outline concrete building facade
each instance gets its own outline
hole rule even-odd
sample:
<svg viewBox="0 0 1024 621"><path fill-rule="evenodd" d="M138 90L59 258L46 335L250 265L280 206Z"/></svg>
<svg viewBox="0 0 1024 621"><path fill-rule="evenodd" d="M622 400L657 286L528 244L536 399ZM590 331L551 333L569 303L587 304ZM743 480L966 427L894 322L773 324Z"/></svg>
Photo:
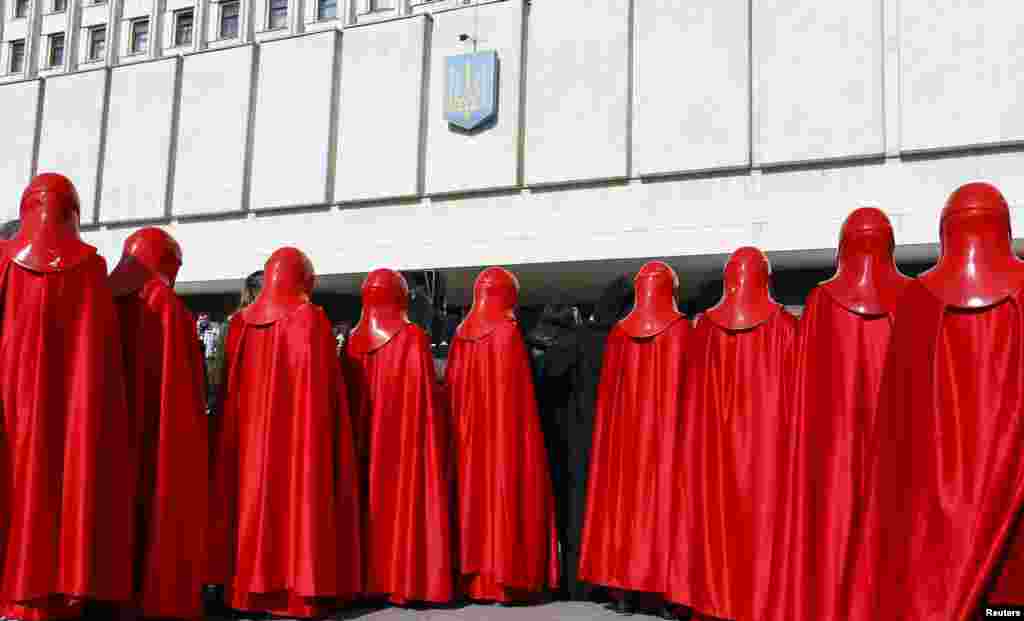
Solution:
<svg viewBox="0 0 1024 621"><path fill-rule="evenodd" d="M34 172L60 171L72 178L82 195L84 236L115 263L124 238L143 223L165 224L186 250L182 291L229 290L282 244L302 247L322 274L355 276L382 265L404 270L672 257L683 273L749 243L770 251L777 267L822 265L830 261L840 223L853 207L877 204L893 218L902 259L926 261L935 256L939 211L948 193L965 181L985 178L999 185L1010 200L1016 231L1024 230L1024 103L1019 78L1024 72L1024 33L1014 4L992 0L600 0L104 0L1 0L0 210L15 218L19 193ZM497 119L468 133L445 120L445 58L475 49L498 52Z"/></svg>

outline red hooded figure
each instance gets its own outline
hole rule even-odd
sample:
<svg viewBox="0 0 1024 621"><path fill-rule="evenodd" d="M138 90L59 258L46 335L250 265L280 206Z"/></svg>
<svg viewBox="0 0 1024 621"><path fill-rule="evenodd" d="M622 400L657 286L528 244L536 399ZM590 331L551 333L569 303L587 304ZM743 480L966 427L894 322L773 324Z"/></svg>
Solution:
<svg viewBox="0 0 1024 621"><path fill-rule="evenodd" d="M0 429L0 596L3 615L20 619L52 619L80 615L80 599L128 602L132 594L133 523L136 496L135 425L126 410L121 341L105 260L79 238L79 199L71 182L61 175L49 173L35 177L21 197L21 231L0 249L0 294L2 298L0 337L0 405L3 413Z"/></svg>
<svg viewBox="0 0 1024 621"><path fill-rule="evenodd" d="M974 618L981 603L1024 605L1024 545L1017 525L1024 503L1024 319L1024 264L1012 252L1008 204L995 186L973 182L953 192L940 217L941 254L937 265L911 282L896 309L894 330L883 375L872 451L877 458L872 467L866 549L874 556L864 565L871 570L866 580L876 595L875 607L856 618L901 621L964 621Z"/></svg>
<svg viewBox="0 0 1024 621"><path fill-rule="evenodd" d="M264 286L255 302L231 319L226 347L227 383L216 461L215 530L211 573L226 585L225 596L231 608L294 617L317 617L328 613L337 603L353 599L361 590L360 513L357 470L346 394L335 342L326 313L310 301L315 279L312 264L300 250L285 247L274 252L265 265Z"/></svg>
<svg viewBox="0 0 1024 621"><path fill-rule="evenodd" d="M772 299L769 292L770 265L762 252L754 247L739 248L727 263L724 276L724 296L720 303L699 317L688 349L682 445L676 460L685 466L677 479L676 510L679 521L674 539L669 584L669 598L706 616L747 621L772 618L762 614L778 593L778 558L784 553L783 536L777 515L782 508L788 444L793 355L796 342L796 319Z"/></svg>
<svg viewBox="0 0 1024 621"><path fill-rule="evenodd" d="M134 233L126 239L122 258L109 278L118 308L124 353L128 402L139 440L139 487L135 581L137 614L145 617L192 619L202 617L202 560L206 550L204 538L209 481L208 456L208 423L206 419L202 354L196 339L194 318L172 289L181 263L181 247L166 231L150 226Z"/></svg>
<svg viewBox="0 0 1024 621"><path fill-rule="evenodd" d="M445 375L455 435L456 491L460 585L470 599L503 602L532 599L558 584L558 549L552 486L536 402L528 356L514 313L519 285L513 273L495 266L482 271L475 282L473 306L453 338Z"/></svg>
<svg viewBox="0 0 1024 621"><path fill-rule="evenodd" d="M451 476L446 415L426 333L407 319L408 286L401 274L385 268L370 272L362 287L362 315L345 346L346 371L358 450L364 476L365 593L372 597L385 597L394 603L421 602L444 603L453 599L453 546L451 532Z"/></svg>
<svg viewBox="0 0 1024 621"><path fill-rule="evenodd" d="M811 291L802 316L797 354L794 413L795 419L792 467L787 508L791 537L786 556L775 565L788 581L780 596L778 617L798 621L844 621L865 610L866 585L861 581L857 547L864 524L864 504L870 491L866 476L870 457L867 444L876 416L878 392L892 329L892 314L910 279L899 272L894 261L894 235L889 220L881 210L865 207L852 212L843 225L838 246L836 275Z"/></svg>
<svg viewBox="0 0 1024 621"><path fill-rule="evenodd" d="M608 337L598 392L579 573L581 581L627 590L665 595L666 591L670 548L664 543L670 540L677 519L673 509L673 482L686 464L676 459L683 404L684 364L692 327L677 309L675 295L679 280L671 267L655 260L644 265L635 278L635 304L632 312L615 326Z"/></svg>

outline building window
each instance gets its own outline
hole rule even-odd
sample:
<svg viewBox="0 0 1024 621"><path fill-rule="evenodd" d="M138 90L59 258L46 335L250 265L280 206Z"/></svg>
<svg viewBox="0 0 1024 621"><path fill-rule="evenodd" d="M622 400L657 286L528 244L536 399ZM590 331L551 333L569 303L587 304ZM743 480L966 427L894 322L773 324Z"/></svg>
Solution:
<svg viewBox="0 0 1024 621"><path fill-rule="evenodd" d="M318 0L318 20L328 20L337 18L337 0Z"/></svg>
<svg viewBox="0 0 1024 621"><path fill-rule="evenodd" d="M24 71L25 51L25 40L18 40L10 42L10 54L9 69L10 73L21 73Z"/></svg>
<svg viewBox="0 0 1024 621"><path fill-rule="evenodd" d="M58 13L65 12L67 7L67 0L53 0L53 9L54 13Z"/></svg>
<svg viewBox="0 0 1024 621"><path fill-rule="evenodd" d="M239 4L238 0L223 2L220 5L220 38L225 39L233 39L238 37L239 31Z"/></svg>
<svg viewBox="0 0 1024 621"><path fill-rule="evenodd" d="M288 0L269 0L268 30L282 29L287 27Z"/></svg>
<svg viewBox="0 0 1024 621"><path fill-rule="evenodd" d="M394 5L393 0L366 0L366 12L368 13L391 10L395 8Z"/></svg>
<svg viewBox="0 0 1024 621"><path fill-rule="evenodd" d="M106 38L106 25L89 28L87 57L89 61L97 61L103 58L105 54Z"/></svg>
<svg viewBox="0 0 1024 621"><path fill-rule="evenodd" d="M193 41L193 35L194 13L193 9L185 9L175 13L174 26L175 24L174 37L174 47L191 45Z"/></svg>
<svg viewBox="0 0 1024 621"><path fill-rule="evenodd" d="M14 5L14 18L23 18L27 17L28 12L29 8L29 0L15 0Z"/></svg>
<svg viewBox="0 0 1024 621"><path fill-rule="evenodd" d="M149 19L140 19L132 21L131 28L129 47L129 54L141 54L146 52L148 48L149 24Z"/></svg>
<svg viewBox="0 0 1024 621"><path fill-rule="evenodd" d="M64 33L57 33L49 36L49 53L47 61L48 67L53 68L62 66L64 62L65 38Z"/></svg>

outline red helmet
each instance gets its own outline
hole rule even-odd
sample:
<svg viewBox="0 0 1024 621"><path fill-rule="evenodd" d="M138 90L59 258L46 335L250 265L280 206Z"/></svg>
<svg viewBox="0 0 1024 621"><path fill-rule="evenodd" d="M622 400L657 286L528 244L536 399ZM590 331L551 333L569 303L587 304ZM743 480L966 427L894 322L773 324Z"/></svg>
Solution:
<svg viewBox="0 0 1024 621"><path fill-rule="evenodd" d="M301 250L291 247L277 249L266 262L264 270L264 285L255 302L243 310L243 316L248 323L261 324L272 323L288 314L293 310L309 301L315 285L315 274L312 263Z"/></svg>
<svg viewBox="0 0 1024 621"><path fill-rule="evenodd" d="M409 287L404 277L399 273L391 269L381 268L371 272L364 281L361 288L363 307L384 306L395 306L404 310L408 308Z"/></svg>
<svg viewBox="0 0 1024 621"><path fill-rule="evenodd" d="M50 272L61 271L76 266L95 253L95 249L81 241L79 235L79 222L80 204L78 194L70 180L58 173L43 173L33 179L23 193L20 208L21 228L4 249L17 264L35 271Z"/></svg>

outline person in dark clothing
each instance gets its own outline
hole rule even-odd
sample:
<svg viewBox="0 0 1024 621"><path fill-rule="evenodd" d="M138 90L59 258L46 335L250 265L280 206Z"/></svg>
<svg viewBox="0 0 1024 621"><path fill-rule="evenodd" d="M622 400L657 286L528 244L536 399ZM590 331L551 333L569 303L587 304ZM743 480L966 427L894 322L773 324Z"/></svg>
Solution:
<svg viewBox="0 0 1024 621"><path fill-rule="evenodd" d="M526 335L526 342L530 350L536 395L555 497L557 530L562 546L562 553L559 590L552 595L560 599L569 598L575 583L575 565L568 565L575 557L570 558L570 548L575 549L570 541L569 524L572 509L569 505L572 495L572 484L570 456L573 443L579 440L572 436L579 406L579 386L577 370L579 362L578 334L578 312L575 307L564 305L547 305L534 326Z"/></svg>
<svg viewBox="0 0 1024 621"><path fill-rule="evenodd" d="M264 272L260 270L252 273L246 278L241 289L238 308L225 322L220 332L213 356L205 374L207 378L208 410L210 426L210 459L211 469L216 460L216 445L220 427L222 399L222 386L226 381L224 374L226 358L225 349L231 318L238 312L254 302L262 289ZM224 596L224 585L206 585L203 596L205 608L208 616L219 618L230 618L231 614L226 606ZM204 342L200 339L201 347ZM206 362L206 355L202 357Z"/></svg>
<svg viewBox="0 0 1024 621"><path fill-rule="evenodd" d="M595 587L575 580L576 576L586 505L586 498L595 410L606 341L614 325L628 314L632 308L634 295L633 282L628 276L622 275L607 285L594 307L593 312L576 331L579 361L576 367L577 401L576 415L570 431L569 486L566 562L567 572L571 571L573 581L570 585L570 599L593 599Z"/></svg>
<svg viewBox="0 0 1024 621"><path fill-rule="evenodd" d="M213 355L209 362L208 371L208 398L209 408L212 414L218 414L220 410L220 390L222 383L227 380L222 376L225 364L225 349L230 322L234 314L253 303L261 291L263 284L263 270L251 273L246 278L240 291L239 305L233 314L227 318L220 330Z"/></svg>
<svg viewBox="0 0 1024 621"><path fill-rule="evenodd" d="M555 493L559 535L562 545L561 597L573 600L587 600L595 598L594 587L577 580L578 562L586 504L587 484L595 407L605 344L612 327L630 311L633 300L632 280L622 275L606 287L592 314L581 321L576 307L564 305L551 305L545 308L538 322L527 334L527 343L531 351L539 410L548 450Z"/></svg>
<svg viewBox="0 0 1024 621"><path fill-rule="evenodd" d="M17 234L20 229L20 219L14 219L4 223L0 228L0 240L10 240Z"/></svg>

